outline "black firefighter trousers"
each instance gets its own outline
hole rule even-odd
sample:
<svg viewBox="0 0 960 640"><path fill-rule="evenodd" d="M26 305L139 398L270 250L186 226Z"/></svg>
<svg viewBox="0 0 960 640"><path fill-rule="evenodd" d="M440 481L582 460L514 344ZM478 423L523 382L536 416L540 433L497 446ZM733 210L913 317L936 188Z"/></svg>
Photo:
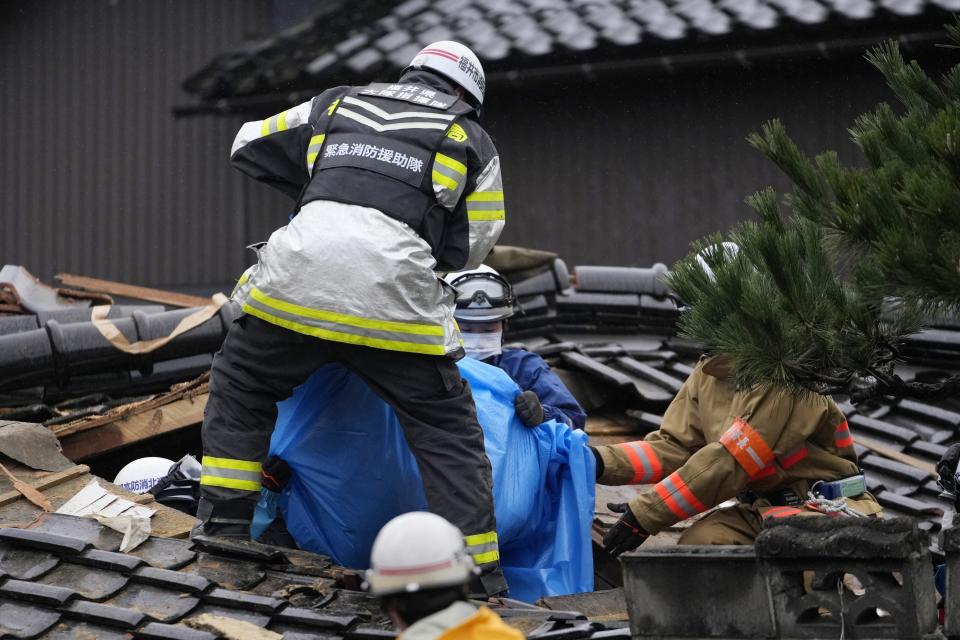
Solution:
<svg viewBox="0 0 960 640"><path fill-rule="evenodd" d="M198 516L204 523L204 533L216 534L222 527L247 530L259 495L259 465L265 460L278 412L275 404L289 397L293 390L324 364L338 362L362 378L376 394L393 407L419 467L429 508L457 526L466 537L467 549L481 567L483 588L490 596L507 589L499 564L492 494L492 474L468 381L462 379L453 358L398 352L323 340L279 327L250 315L243 315L232 324L220 352L214 357L202 431L204 467Z"/></svg>

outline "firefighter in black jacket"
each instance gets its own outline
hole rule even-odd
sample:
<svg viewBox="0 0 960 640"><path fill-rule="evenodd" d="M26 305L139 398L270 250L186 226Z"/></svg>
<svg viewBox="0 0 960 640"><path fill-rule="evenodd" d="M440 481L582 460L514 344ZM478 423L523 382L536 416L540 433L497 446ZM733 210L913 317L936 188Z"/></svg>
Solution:
<svg viewBox="0 0 960 640"><path fill-rule="evenodd" d="M261 482L261 470L277 413L275 405L324 363L339 362L361 376L395 410L420 469L430 509L464 531L467 549L482 570L483 586L490 595L503 591L492 499L492 475L469 386L461 378L454 361L463 355L462 341L453 316L455 293L436 273L477 267L494 245L505 223L499 159L494 145L477 120L485 92L481 63L467 47L454 42L436 42L420 51L397 83L334 87L300 105L269 118L244 124L234 142L230 161L245 174L273 186L297 201L295 217L258 250L258 263L243 273L233 296L244 309L214 361L203 430L204 454L199 515L205 534L246 536Z"/></svg>

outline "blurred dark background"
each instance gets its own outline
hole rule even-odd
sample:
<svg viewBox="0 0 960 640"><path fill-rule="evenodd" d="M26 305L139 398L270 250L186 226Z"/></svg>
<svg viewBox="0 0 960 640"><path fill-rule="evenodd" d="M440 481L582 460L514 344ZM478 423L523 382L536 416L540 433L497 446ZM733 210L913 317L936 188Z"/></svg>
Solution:
<svg viewBox="0 0 960 640"><path fill-rule="evenodd" d="M890 95L879 74L862 59L869 43L899 37L907 54L935 68L957 58L953 51L935 47L950 16L943 3L904 2L703 2L703 16L655 1L609 0L594 4L572 0L464 0L389 2L230 0L179 1L101 0L5 0L0 13L0 263L22 264L44 280L61 271L198 292L229 286L251 260L243 246L263 239L285 222L291 203L231 169L228 157L233 136L244 120L264 118L330 85L394 79L407 54L440 34L472 44L487 66L489 85L484 123L499 145L509 216L502 242L556 251L570 264L647 265L681 258L691 240L750 215L743 197L768 184L781 185L777 170L743 141L768 118L780 117L807 152L836 148L846 161L858 161L846 130L857 115Z"/></svg>

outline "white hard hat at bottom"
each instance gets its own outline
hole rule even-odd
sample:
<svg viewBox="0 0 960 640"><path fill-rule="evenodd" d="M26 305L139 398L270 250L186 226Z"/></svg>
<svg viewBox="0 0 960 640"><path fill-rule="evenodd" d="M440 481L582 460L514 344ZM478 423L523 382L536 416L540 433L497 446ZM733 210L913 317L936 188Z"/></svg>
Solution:
<svg viewBox="0 0 960 640"><path fill-rule="evenodd" d="M465 549L462 533L453 525L440 516L426 512L411 512L396 517L387 523L379 532L374 542L371 553L371 568L365 573L368 590L375 595L385 595L416 592L421 590L466 584L476 572L475 565Z"/></svg>

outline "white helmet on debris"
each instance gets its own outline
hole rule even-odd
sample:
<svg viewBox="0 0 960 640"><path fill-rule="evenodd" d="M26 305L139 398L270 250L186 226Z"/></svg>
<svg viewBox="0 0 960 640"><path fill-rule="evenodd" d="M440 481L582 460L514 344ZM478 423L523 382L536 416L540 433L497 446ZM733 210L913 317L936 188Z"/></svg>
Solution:
<svg viewBox="0 0 960 640"><path fill-rule="evenodd" d="M114 484L121 486L129 491L136 493L145 493L166 476L169 470L174 464L172 460L159 457L145 457L132 461L121 469L114 480Z"/></svg>
<svg viewBox="0 0 960 640"><path fill-rule="evenodd" d="M458 290L454 315L458 321L471 322L490 322L507 319L515 314L515 298L512 287L496 270L486 265L480 265L477 269L448 273L443 280Z"/></svg>
<svg viewBox="0 0 960 640"><path fill-rule="evenodd" d="M480 61L473 51L464 45L453 41L439 41L430 44L423 48L412 60L408 68L433 70L454 82L472 95L479 106L483 104L485 89L485 75Z"/></svg>
<svg viewBox="0 0 960 640"><path fill-rule="evenodd" d="M371 553L371 567L366 573L367 587L372 594L379 596L414 592L422 590L466 584L477 571L472 559L466 552L462 534L456 527L440 516L426 512L411 512L396 517L383 526L374 541Z"/></svg>

